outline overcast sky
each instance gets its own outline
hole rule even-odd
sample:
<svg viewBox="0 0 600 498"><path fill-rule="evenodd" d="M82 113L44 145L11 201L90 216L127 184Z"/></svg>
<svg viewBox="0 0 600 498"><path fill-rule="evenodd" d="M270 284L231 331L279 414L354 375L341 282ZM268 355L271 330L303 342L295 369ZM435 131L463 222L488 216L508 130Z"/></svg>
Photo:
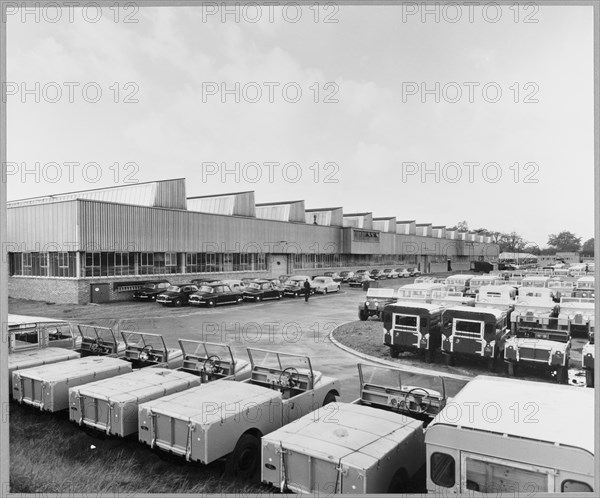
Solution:
<svg viewBox="0 0 600 498"><path fill-rule="evenodd" d="M593 236L593 8L541 6L537 12L529 8L441 10L424 18L400 6L341 7L327 10L304 9L298 22L296 9L249 9L223 17L224 10L169 7L124 11L104 10L98 20L95 10L64 12L56 23L57 11L41 11L39 21L18 11L9 16L7 33L8 147L9 175L8 194L11 199L185 176L188 196L255 189L257 202L304 199L307 207L343 206L346 213L372 211L374 216L391 216L449 226L466 219L470 227L519 232L526 240L545 246L548 234L570 229L585 240ZM222 93L222 82L232 93Z"/></svg>

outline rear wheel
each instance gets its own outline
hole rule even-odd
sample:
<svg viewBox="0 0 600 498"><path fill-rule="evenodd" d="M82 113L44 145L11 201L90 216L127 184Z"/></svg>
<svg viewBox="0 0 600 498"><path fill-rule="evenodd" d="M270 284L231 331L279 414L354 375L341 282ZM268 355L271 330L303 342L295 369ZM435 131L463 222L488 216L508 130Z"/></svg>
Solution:
<svg viewBox="0 0 600 498"><path fill-rule="evenodd" d="M297 293L296 291L293 295L294 298L297 298L299 295L298 291Z"/></svg>
<svg viewBox="0 0 600 498"><path fill-rule="evenodd" d="M255 302L260 302L261 300L261 296L256 296L255 298Z"/></svg>
<svg viewBox="0 0 600 498"><path fill-rule="evenodd" d="M236 304L240 304L243 300L243 298L242 297L238 297L236 300Z"/></svg>
<svg viewBox="0 0 600 498"><path fill-rule="evenodd" d="M594 371L592 370L587 370L585 371L586 377L586 386L589 387L594 387Z"/></svg>
<svg viewBox="0 0 600 498"><path fill-rule="evenodd" d="M214 300L211 300L207 301L207 306L210 307L214 307L216 303L215 302Z"/></svg>
<svg viewBox="0 0 600 498"><path fill-rule="evenodd" d="M390 349L390 356L393 358L398 358L399 354L400 351L396 348L392 347Z"/></svg>
<svg viewBox="0 0 600 498"><path fill-rule="evenodd" d="M432 363L433 361L433 351L429 349L426 349L425 352L425 362L428 363Z"/></svg>
<svg viewBox="0 0 600 498"><path fill-rule="evenodd" d="M507 374L509 377L513 377L517 376L518 371L516 363L512 362L508 362L507 365Z"/></svg>
<svg viewBox="0 0 600 498"><path fill-rule="evenodd" d="M326 295L328 293L328 289L326 288L324 288L324 294Z"/></svg>
<svg viewBox="0 0 600 498"><path fill-rule="evenodd" d="M276 297L277 300L280 300L282 298L282 294L280 293L278 293Z"/></svg>
<svg viewBox="0 0 600 498"><path fill-rule="evenodd" d="M229 456L227 460L227 474L232 477L238 477L244 479L252 479L257 476L257 472L259 467L260 457L260 439L251 434L243 434L238 441L233 452Z"/></svg>
<svg viewBox="0 0 600 498"><path fill-rule="evenodd" d="M560 384L568 384L568 367L566 366L562 366L557 369L557 382Z"/></svg>
<svg viewBox="0 0 600 498"><path fill-rule="evenodd" d="M445 355L446 365L449 366L453 366L454 364L454 356L451 354L447 354Z"/></svg>

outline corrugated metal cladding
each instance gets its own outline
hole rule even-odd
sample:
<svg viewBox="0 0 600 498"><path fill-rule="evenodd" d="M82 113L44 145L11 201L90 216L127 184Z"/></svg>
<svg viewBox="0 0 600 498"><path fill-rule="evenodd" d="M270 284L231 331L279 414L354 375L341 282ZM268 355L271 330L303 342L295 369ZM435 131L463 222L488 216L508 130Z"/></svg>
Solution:
<svg viewBox="0 0 600 498"><path fill-rule="evenodd" d="M304 201L297 201L299 202L283 203L256 205L256 217L262 219L267 219L272 220L305 223L305 216Z"/></svg>
<svg viewBox="0 0 600 498"><path fill-rule="evenodd" d="M413 235L416 234L416 226L415 222L397 222L396 227L396 233L401 234L409 235Z"/></svg>
<svg viewBox="0 0 600 498"><path fill-rule="evenodd" d="M337 209L315 210L309 210L305 212L305 222L309 224L314 224L316 220L316 224L324 226L334 226L343 227L343 208L335 208Z"/></svg>
<svg viewBox="0 0 600 498"><path fill-rule="evenodd" d="M379 230L385 232L396 233L396 218L386 218L384 219L373 219L373 229Z"/></svg>
<svg viewBox="0 0 600 498"><path fill-rule="evenodd" d="M51 202L59 202L77 199L85 199L153 207L159 207L179 209L186 209L185 179L177 179L128 185L85 191L68 193L9 202L10 207L44 204Z"/></svg>
<svg viewBox="0 0 600 498"><path fill-rule="evenodd" d="M252 217L256 216L254 192L243 192L224 195L193 197L187 199L187 208L189 211L232 216L245 216Z"/></svg>
<svg viewBox="0 0 600 498"><path fill-rule="evenodd" d="M76 250L76 244L78 240L77 225L77 200L60 202L38 205L29 205L16 208L8 207L7 212L7 242L18 247L9 246L5 251L12 252L35 252L39 251L46 252Z"/></svg>
<svg viewBox="0 0 600 498"><path fill-rule="evenodd" d="M150 208L80 200L80 217L79 221L81 250L120 250L148 252L223 252L227 251L284 253L307 252L339 252L341 239L340 228L282 222L252 218L223 216L205 213Z"/></svg>
<svg viewBox="0 0 600 498"><path fill-rule="evenodd" d="M350 227L368 229L373 229L373 223L372 214L368 214L356 216L352 216L344 215L343 220L343 227Z"/></svg>
<svg viewBox="0 0 600 498"><path fill-rule="evenodd" d="M432 229L430 224L417 224L416 227L416 235L427 236L431 236Z"/></svg>

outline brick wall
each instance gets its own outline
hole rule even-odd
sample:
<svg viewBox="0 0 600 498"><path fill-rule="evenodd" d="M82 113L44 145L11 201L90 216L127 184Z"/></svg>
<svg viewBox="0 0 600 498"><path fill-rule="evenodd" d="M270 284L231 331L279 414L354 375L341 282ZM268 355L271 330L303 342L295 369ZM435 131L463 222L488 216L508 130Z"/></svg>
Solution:
<svg viewBox="0 0 600 498"><path fill-rule="evenodd" d="M80 300L80 288L79 281L74 279L33 277L13 277L9 278L8 284L9 296L15 298L25 299L46 302L66 304L83 304Z"/></svg>

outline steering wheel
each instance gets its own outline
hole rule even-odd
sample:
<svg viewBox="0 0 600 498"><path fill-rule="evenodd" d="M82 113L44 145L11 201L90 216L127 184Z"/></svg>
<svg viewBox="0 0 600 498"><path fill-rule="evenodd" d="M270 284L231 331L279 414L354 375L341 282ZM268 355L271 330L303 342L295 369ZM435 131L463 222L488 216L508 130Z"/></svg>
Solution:
<svg viewBox="0 0 600 498"><path fill-rule="evenodd" d="M210 355L204 360L202 369L205 374L211 374L220 373L221 370L220 359L218 356L213 354L214 355Z"/></svg>
<svg viewBox="0 0 600 498"><path fill-rule="evenodd" d="M94 339L89 345L89 348L90 352L95 353L97 353L101 351L101 342L99 338Z"/></svg>
<svg viewBox="0 0 600 498"><path fill-rule="evenodd" d="M290 389L294 387L298 384L300 379L299 377L300 375L297 369L293 367L287 367L281 372L279 377L278 382L281 387Z"/></svg>
<svg viewBox="0 0 600 498"><path fill-rule="evenodd" d="M409 412L417 414L421 414L426 412L430 408L432 399L429 393L426 389L419 387L415 387L405 393L404 398L404 406ZM418 391L422 391L425 395L422 397L427 397L428 401L426 405L416 399L422 395L414 393ZM411 406L412 405L409 401L409 396L412 396L416 405L417 403L418 409Z"/></svg>
<svg viewBox="0 0 600 498"><path fill-rule="evenodd" d="M145 345L140 351L138 358L141 361L148 361L150 358L152 347L149 345Z"/></svg>

